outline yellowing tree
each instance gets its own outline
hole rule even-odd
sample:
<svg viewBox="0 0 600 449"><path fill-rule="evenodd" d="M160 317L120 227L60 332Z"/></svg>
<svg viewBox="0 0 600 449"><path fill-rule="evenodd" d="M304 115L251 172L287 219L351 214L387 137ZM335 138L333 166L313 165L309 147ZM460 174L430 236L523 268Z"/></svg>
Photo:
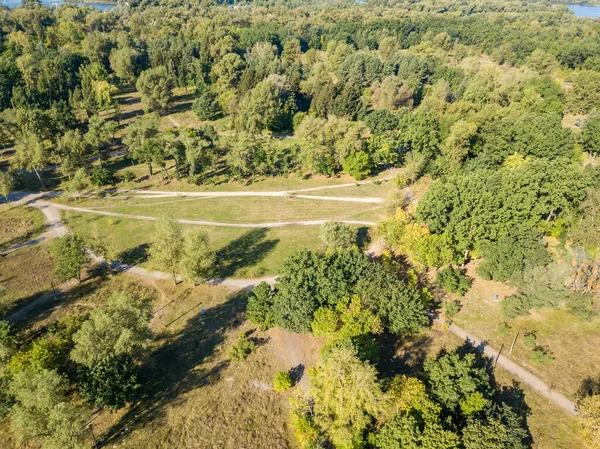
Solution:
<svg viewBox="0 0 600 449"><path fill-rule="evenodd" d="M592 444L592 447L600 447L600 395L587 396L582 400L579 406L579 420L585 431L587 437Z"/></svg>
<svg viewBox="0 0 600 449"><path fill-rule="evenodd" d="M377 370L368 363L357 358L353 349L341 347L333 347L328 352L319 362L317 366L309 371L309 375L312 385L310 393L314 400L314 420L321 428L325 430L333 444L339 447L347 447L361 442L366 428L382 410L385 402L383 393L377 380Z"/></svg>

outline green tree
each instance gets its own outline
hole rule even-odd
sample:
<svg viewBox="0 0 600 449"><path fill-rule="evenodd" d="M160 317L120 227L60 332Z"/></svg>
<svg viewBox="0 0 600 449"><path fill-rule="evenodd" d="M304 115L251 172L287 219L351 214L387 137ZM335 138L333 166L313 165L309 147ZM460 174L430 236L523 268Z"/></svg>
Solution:
<svg viewBox="0 0 600 449"><path fill-rule="evenodd" d="M122 81L132 83L135 79L139 65L137 61L141 54L136 50L127 46L117 49L113 49L110 54L110 64L111 68Z"/></svg>
<svg viewBox="0 0 600 449"><path fill-rule="evenodd" d="M131 123L126 130L126 135L123 140L128 147L134 159L147 164L150 176L153 174L152 162L156 160L157 156L156 152L160 152L160 146L158 141L159 129L159 125L160 117L155 113L145 117L143 117Z"/></svg>
<svg viewBox="0 0 600 449"><path fill-rule="evenodd" d="M58 153L61 159L61 172L71 180L77 170L86 166L89 158L89 147L81 132L78 130L69 130L61 137L58 143Z"/></svg>
<svg viewBox="0 0 600 449"><path fill-rule="evenodd" d="M79 388L86 401L94 406L114 410L122 409L127 403L136 399L139 391L140 385L138 378L138 368L132 356L128 354L120 354L102 359L89 366L82 366L79 373L80 379L78 383Z"/></svg>
<svg viewBox="0 0 600 449"><path fill-rule="evenodd" d="M600 73L595 71L583 70L572 75L572 87L566 92L566 106L571 112L587 114L600 103Z"/></svg>
<svg viewBox="0 0 600 449"><path fill-rule="evenodd" d="M293 114L296 108L292 97L286 88L284 80L275 78L268 78L258 84L242 98L240 102L236 122L238 129L254 134L266 131L282 132L291 129Z"/></svg>
<svg viewBox="0 0 600 449"><path fill-rule="evenodd" d="M314 399L314 418L316 423L326 431L333 444L338 447L351 447L362 442L364 431L380 413L384 405L384 396L377 379L377 373L374 367L369 364L358 359L354 351L348 348L332 348L320 360L315 368L310 369L309 374L311 382L310 394Z"/></svg>
<svg viewBox="0 0 600 449"><path fill-rule="evenodd" d="M459 168L463 161L468 154L471 148L473 139L477 131L477 125L471 122L467 122L463 120L458 120L452 127L448 136L444 141L440 149L442 153L446 158L450 169Z"/></svg>
<svg viewBox="0 0 600 449"><path fill-rule="evenodd" d="M263 281L255 287L253 289L248 299L247 310L247 314L248 320L260 326L261 330L265 330L275 325L273 313L273 298L275 293L269 284Z"/></svg>
<svg viewBox="0 0 600 449"><path fill-rule="evenodd" d="M209 248L209 239L208 234L204 231L198 231L187 235L184 237L179 264L179 268L183 279L196 285L204 280L210 274L211 270L214 266L216 258L215 253Z"/></svg>
<svg viewBox="0 0 600 449"><path fill-rule="evenodd" d="M344 172L350 175L357 180L361 180L367 177L371 173L372 167L372 163L369 157L369 155L362 151L350 154L345 158L342 165Z"/></svg>
<svg viewBox="0 0 600 449"><path fill-rule="evenodd" d="M146 70L141 73L136 83L136 88L140 93L145 112L160 110L166 111L171 100L174 82L164 66L160 66L155 68Z"/></svg>
<svg viewBox="0 0 600 449"><path fill-rule="evenodd" d="M43 370L35 373L24 371L13 376L9 388L16 402L11 411L11 427L19 439L20 444L26 444L33 441L39 441L45 449L78 449L83 448L83 429L87 419L88 413L71 405L66 402L67 383L56 371Z"/></svg>
<svg viewBox="0 0 600 449"><path fill-rule="evenodd" d="M62 280L67 280L71 278L76 278L81 283L81 272L90 259L90 257L87 246L84 240L80 235L72 233L68 233L56 239L52 244L50 249L55 259L55 275Z"/></svg>
<svg viewBox="0 0 600 449"><path fill-rule="evenodd" d="M322 241L327 247L332 249L343 248L348 248L356 244L356 231L346 224L341 222L330 221L321 225L320 233L320 237Z"/></svg>
<svg viewBox="0 0 600 449"><path fill-rule="evenodd" d="M177 283L177 270L180 266L184 244L184 240L181 225L171 217L166 215L161 215L156 221L152 241L148 253L150 262L155 269L159 270L166 271L172 275L174 283Z"/></svg>
<svg viewBox="0 0 600 449"><path fill-rule="evenodd" d="M579 137L583 150L588 152L594 156L598 155L600 152L600 116L593 116L585 121L585 124Z"/></svg>
<svg viewBox="0 0 600 449"><path fill-rule="evenodd" d="M47 141L38 135L32 132L25 132L18 139L15 146L15 153L11 163L17 169L21 169L29 171L34 171L42 187L46 188L39 172L43 169L50 163L50 153Z"/></svg>
<svg viewBox="0 0 600 449"><path fill-rule="evenodd" d="M123 355L135 356L138 351L146 346L151 336L149 326L152 310L152 306L149 300L141 300L126 291L117 291L112 293L108 299L106 308L96 309L91 312L89 318L73 336L74 348L71 352L70 356L72 360L88 368L92 368L97 364L110 358Z"/></svg>
<svg viewBox="0 0 600 449"><path fill-rule="evenodd" d="M14 185L14 180L12 175L8 172L0 172L0 194L4 197L7 204L9 203L9 196L12 189Z"/></svg>
<svg viewBox="0 0 600 449"><path fill-rule="evenodd" d="M237 340L234 344L230 349L228 355L229 360L236 362L241 362L247 359L252 352L255 348L255 343L249 340L244 332L241 332L239 335Z"/></svg>

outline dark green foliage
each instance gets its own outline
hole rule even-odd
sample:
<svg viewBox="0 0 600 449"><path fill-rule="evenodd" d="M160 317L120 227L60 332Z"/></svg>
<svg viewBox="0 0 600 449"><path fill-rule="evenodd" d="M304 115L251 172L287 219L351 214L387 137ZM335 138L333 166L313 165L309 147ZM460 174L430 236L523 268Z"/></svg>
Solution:
<svg viewBox="0 0 600 449"><path fill-rule="evenodd" d="M207 89L199 93L198 98L193 102L192 109L194 113L199 120L206 121L214 120L218 118L220 114L220 109L218 104L216 101L216 95Z"/></svg>
<svg viewBox="0 0 600 449"><path fill-rule="evenodd" d="M520 273L527 267L543 266L550 262L550 258L540 238L533 235L524 235L519 238L514 236L501 237L498 241L482 244L481 251L485 258L482 264L477 267L477 273L484 278L505 281Z"/></svg>
<svg viewBox="0 0 600 449"><path fill-rule="evenodd" d="M387 268L380 264L371 264L362 279L358 281L357 292L363 300L365 304L375 310L382 321L383 326L391 332L399 334L411 334L419 331L429 324L429 319L427 315L429 304L423 301L418 292L409 287Z"/></svg>
<svg viewBox="0 0 600 449"><path fill-rule="evenodd" d="M358 281L362 276L369 264L368 258L357 249L335 250L329 253L315 253L303 250L287 259L282 266L277 282L277 293L274 299L273 309L276 324L284 328L298 332L307 332L311 330L310 324L313 318L314 311L320 306L334 307L341 298L351 296Z"/></svg>
<svg viewBox="0 0 600 449"><path fill-rule="evenodd" d="M247 310L247 316L250 321L260 326L261 330L265 330L275 325L273 314L273 299L275 292L267 282L262 282L253 289L248 299Z"/></svg>
<svg viewBox="0 0 600 449"><path fill-rule="evenodd" d="M428 359L424 365L424 372L429 392L432 398L451 414L459 414L461 403L474 393L479 393L486 397L490 397L493 388L490 377L475 355L471 354L461 355L455 352L440 355L436 360Z"/></svg>
<svg viewBox="0 0 600 449"><path fill-rule="evenodd" d="M450 293L456 293L463 296L470 287L472 283L472 279L466 275L464 269L455 269L451 267L447 267L437 272L435 283Z"/></svg>
<svg viewBox="0 0 600 449"><path fill-rule="evenodd" d="M381 110L376 110L367 115L363 120L365 123L371 130L376 135L385 133L389 131L392 131L398 128L399 119L395 114L391 112L386 109L379 109Z"/></svg>
<svg viewBox="0 0 600 449"><path fill-rule="evenodd" d="M127 354L122 354L98 361L89 367L81 366L80 373L80 380L78 384L80 391L87 402L97 407L106 408L112 410L117 410L124 407L126 403L134 401L137 397L140 386L138 379L138 368L133 358Z"/></svg>
<svg viewBox="0 0 600 449"><path fill-rule="evenodd" d="M345 58L338 70L338 75L343 82L359 87L369 87L372 83L380 78L383 67L378 57L371 54L361 52L351 53L351 54Z"/></svg>
<svg viewBox="0 0 600 449"><path fill-rule="evenodd" d="M600 153L600 116L595 115L586 120L585 124L579 137L583 150L593 154L597 154Z"/></svg>
<svg viewBox="0 0 600 449"><path fill-rule="evenodd" d="M114 178L113 173L108 169L100 166L96 166L91 169L90 174L90 180L93 185L100 187L114 184Z"/></svg>

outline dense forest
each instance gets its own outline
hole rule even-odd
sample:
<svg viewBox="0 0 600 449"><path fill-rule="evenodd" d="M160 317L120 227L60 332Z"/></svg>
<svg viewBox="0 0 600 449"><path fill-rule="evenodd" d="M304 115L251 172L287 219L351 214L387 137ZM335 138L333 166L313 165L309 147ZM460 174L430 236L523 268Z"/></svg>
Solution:
<svg viewBox="0 0 600 449"><path fill-rule="evenodd" d="M90 6L64 5L51 9L34 0L13 9L0 6L0 193L8 200L12 191L37 191L76 196L130 187L137 175L113 162L117 158L146 167L147 178L192 189L234 183L250 187L259 178L351 177L357 182L391 171L395 188L382 218L368 235L384 247L378 258L367 257L352 226L328 222L320 230L325 249L296 251L280 265L276 283L260 283L247 298L246 317L262 332L274 328L313 335L324 344L318 363L307 371L311 390L290 396L288 412L293 444L306 448L517 449L535 447L521 390L497 383L491 362L464 346L427 359L418 374L391 367L384 348L424 332L439 315L450 319L461 309L458 301L440 301L440 291L461 296L472 286L466 267L474 264L477 278L504 283L515 290L499 303L504 327L540 308L565 309L574 323L595 323L598 306L600 229L596 220L600 207L600 114L600 22L575 18L564 5L541 1L385 1L345 2L266 1L225 3L208 0L133 0L102 12ZM117 289L99 307L62 318L34 331L0 321L0 417L21 444L40 444L47 449L92 447L91 410L119 411L147 397L153 365L148 362L148 341L160 339L150 325L154 308L146 295ZM211 250L207 233L184 234L177 220L159 218L147 252L153 267L195 285L216 276L220 253ZM92 250L111 264L119 259L108 239L87 240L74 232L54 240L51 249L58 280L79 279ZM600 444L600 382L595 382L577 398L583 431L590 444ZM243 363L256 348L243 332L228 353L230 363ZM551 364L554 356L531 335L534 364ZM188 104L192 121L165 130L163 122ZM274 390L285 391L295 382L286 371L276 376ZM143 106L132 112L124 96L135 94ZM428 186L416 202L410 190ZM100 444L112 444L110 428Z"/></svg>

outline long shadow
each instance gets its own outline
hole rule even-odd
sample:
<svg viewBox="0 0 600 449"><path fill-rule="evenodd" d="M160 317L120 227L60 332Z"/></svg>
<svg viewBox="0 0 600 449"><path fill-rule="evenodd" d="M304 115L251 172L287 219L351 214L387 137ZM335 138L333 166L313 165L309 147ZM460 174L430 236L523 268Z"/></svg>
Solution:
<svg viewBox="0 0 600 449"><path fill-rule="evenodd" d="M251 266L259 262L266 257L269 252L272 251L279 241L278 239L266 239L267 228L260 228L251 230L217 251L217 265L215 269L214 277L230 277L240 268Z"/></svg>
<svg viewBox="0 0 600 449"><path fill-rule="evenodd" d="M147 252L149 248L149 244L145 243L120 253L118 259L122 262L131 265L138 265L148 260Z"/></svg>
<svg viewBox="0 0 600 449"><path fill-rule="evenodd" d="M380 358L377 368L381 375L386 377L390 377L401 374L413 376L417 375L422 372L423 365L428 355L429 349L432 343L432 337L422 334L418 334L412 337L400 338L396 335L387 333L377 338L380 349Z"/></svg>
<svg viewBox="0 0 600 449"><path fill-rule="evenodd" d="M217 382L220 378L221 371L227 366L228 362L222 361L209 368L197 368L200 364L210 358L218 346L223 342L228 331L242 325L246 302L246 298L242 293L230 297L226 302L205 310L204 315L196 309L196 315L189 319L183 328L173 335L167 337L161 346L150 354L142 370L145 387L143 395L139 402L133 405L128 411L103 437L98 443L96 447L111 447L128 433L149 423L156 422L165 416L166 406L175 406L188 391Z"/></svg>

